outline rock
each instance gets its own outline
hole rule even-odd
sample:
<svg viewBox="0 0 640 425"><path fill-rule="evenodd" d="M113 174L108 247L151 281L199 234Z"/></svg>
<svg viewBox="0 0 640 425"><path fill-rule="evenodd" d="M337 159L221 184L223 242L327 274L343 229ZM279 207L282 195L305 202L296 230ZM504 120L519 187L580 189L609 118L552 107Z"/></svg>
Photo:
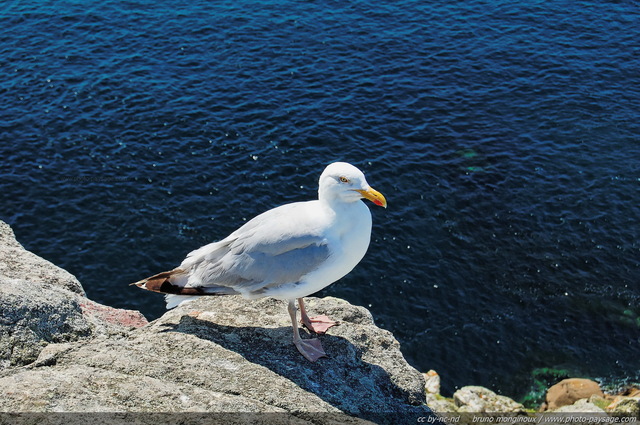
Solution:
<svg viewBox="0 0 640 425"><path fill-rule="evenodd" d="M467 386L460 389L454 393L453 398L459 412L476 413L525 413L524 406L507 397L499 395L492 391L486 388L477 386Z"/></svg>
<svg viewBox="0 0 640 425"><path fill-rule="evenodd" d="M50 343L74 341L91 336L92 332L91 324L83 317L80 307L74 297L78 295L51 285L36 283L0 276L0 368L23 365L33 362L45 346Z"/></svg>
<svg viewBox="0 0 640 425"><path fill-rule="evenodd" d="M82 287L73 276L22 248L7 225L0 222L0 381L0 412L44 412L44 420L53 412L245 412L259 415L276 411L288 423L363 423L370 420L380 423L413 423L431 413L425 403L424 377L405 361L392 334L375 326L370 312L335 298L307 298L309 312L326 313L342 323L319 337L330 357L310 364L293 347L290 321L285 302L269 299L250 301L237 297L215 297L199 299L169 312L149 325L139 312L116 309L93 302L85 297ZM247 420L265 423L256 416Z"/></svg>
<svg viewBox="0 0 640 425"><path fill-rule="evenodd" d="M306 419L314 423L339 423L353 416L378 423L416 423L417 418L431 414L426 406L424 380L420 373L407 364L399 350L399 345L391 333L376 327L368 310L335 298L307 298L310 313L324 313L342 323L319 337L330 357L310 364L293 347L290 321L285 302L269 299L250 301L234 296L200 298L169 312L147 326L136 329L119 339L109 338L48 345L34 364L0 373L0 386L3 390L0 411L87 411L134 412L138 411L189 412L282 412L294 419ZM335 421L317 413L347 415Z"/></svg>
<svg viewBox="0 0 640 425"><path fill-rule="evenodd" d="M122 335L132 328L145 325L148 321L138 312L112 308L93 302L85 297L83 288L74 276L45 260L25 250L15 239L11 228L0 220L0 369L28 364L34 361L47 344L70 342L90 338Z"/></svg>
<svg viewBox="0 0 640 425"><path fill-rule="evenodd" d="M451 399L448 399L440 395L440 375L434 370L430 370L426 373L423 373L425 380L426 402L429 408L433 411L439 414L444 413L454 413L458 411L458 409Z"/></svg>
<svg viewBox="0 0 640 425"><path fill-rule="evenodd" d="M631 387L633 388L628 388L622 395L629 397L636 398L640 398L640 388L635 388Z"/></svg>
<svg viewBox="0 0 640 425"><path fill-rule="evenodd" d="M98 327L102 326L108 331L113 331L115 325L115 333L121 332L121 328L129 329L141 327L148 324L146 318L138 311L114 308L97 303L87 299L80 299L79 304L84 316L94 323Z"/></svg>
<svg viewBox="0 0 640 425"><path fill-rule="evenodd" d="M628 387L619 393L614 395L606 395L607 401L609 402L606 407L606 411L611 413L614 417L619 415L635 417L640 420L640 388L632 387Z"/></svg>
<svg viewBox="0 0 640 425"><path fill-rule="evenodd" d="M439 395L431 393L426 393L426 402L429 408L434 412L438 414L457 413L458 409L455 404L451 401Z"/></svg>
<svg viewBox="0 0 640 425"><path fill-rule="evenodd" d="M474 414L496 414L500 415L509 414L521 414L526 412L524 406L507 397L499 395L492 391L486 388L478 386L467 386L462 388L455 392L452 399L447 399L439 394L440 386L440 378L436 371L432 370L424 374L426 381L426 399L428 407L438 414L448 414L452 413L463 414L469 413Z"/></svg>
<svg viewBox="0 0 640 425"><path fill-rule="evenodd" d="M425 388L427 393L436 394L440 394L440 377L438 373L434 370L429 370L428 372L423 374L425 381Z"/></svg>
<svg viewBox="0 0 640 425"><path fill-rule="evenodd" d="M600 413L604 416L607 416L604 410L597 406L587 399L581 399L570 405L565 405L554 410L554 413Z"/></svg>
<svg viewBox="0 0 640 425"><path fill-rule="evenodd" d="M591 380L578 378L570 378L563 380L549 388L547 392L545 402L541 407L541 411L548 410L556 410L561 407L573 405L577 401L583 399L587 399L593 395L603 397L604 395L597 382Z"/></svg>
<svg viewBox="0 0 640 425"><path fill-rule="evenodd" d="M0 369L15 366L25 365L34 361L46 344L70 342L88 338L122 335L133 327L143 326L148 321L138 312L111 308L94 302L81 295L69 291L58 286L15 279L0 275Z"/></svg>
<svg viewBox="0 0 640 425"><path fill-rule="evenodd" d="M607 407L607 411L612 413L614 416L617 414L628 416L634 416L640 420L640 397L616 397L611 404Z"/></svg>
<svg viewBox="0 0 640 425"><path fill-rule="evenodd" d="M16 239L13 231L8 224L0 220L0 274L7 277L37 283L43 283L57 286L85 296L85 292L80 283L72 274L42 258L24 249Z"/></svg>

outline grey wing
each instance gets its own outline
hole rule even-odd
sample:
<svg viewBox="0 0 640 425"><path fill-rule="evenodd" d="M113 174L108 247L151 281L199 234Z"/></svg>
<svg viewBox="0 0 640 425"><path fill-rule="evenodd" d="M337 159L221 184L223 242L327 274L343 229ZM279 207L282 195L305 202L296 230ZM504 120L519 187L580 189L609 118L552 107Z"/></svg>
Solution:
<svg viewBox="0 0 640 425"><path fill-rule="evenodd" d="M250 227L242 232L236 232L223 241L208 245L190 254L188 269L189 276L187 286L202 288L204 293L227 294L240 293L246 295L259 295L267 289L298 282L307 274L315 270L329 258L330 254L327 242L321 235L307 234L289 234L276 239L264 234L265 226L257 229Z"/></svg>

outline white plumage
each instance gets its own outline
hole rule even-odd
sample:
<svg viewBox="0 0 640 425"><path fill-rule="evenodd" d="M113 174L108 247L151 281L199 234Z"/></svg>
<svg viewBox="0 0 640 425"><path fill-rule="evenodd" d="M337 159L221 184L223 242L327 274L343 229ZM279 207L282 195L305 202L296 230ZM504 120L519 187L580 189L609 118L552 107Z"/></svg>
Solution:
<svg viewBox="0 0 640 425"><path fill-rule="evenodd" d="M209 244L191 252L176 269L153 276L135 283L139 287L153 291L167 293L167 308L171 308L193 297L205 295L222 295L239 294L249 299L271 297L290 301L289 310L294 321L294 342L304 356L314 361L325 352L311 353L316 347L309 347L310 340L301 340L297 329L294 300L298 298L305 325L313 330L315 324L306 315L302 298L320 290L349 273L362 259L369 246L371 231L371 213L361 201L364 197L378 205L386 207L386 199L370 187L361 171L348 163L338 162L328 165L319 178L318 200L282 205L258 215L223 240Z"/></svg>

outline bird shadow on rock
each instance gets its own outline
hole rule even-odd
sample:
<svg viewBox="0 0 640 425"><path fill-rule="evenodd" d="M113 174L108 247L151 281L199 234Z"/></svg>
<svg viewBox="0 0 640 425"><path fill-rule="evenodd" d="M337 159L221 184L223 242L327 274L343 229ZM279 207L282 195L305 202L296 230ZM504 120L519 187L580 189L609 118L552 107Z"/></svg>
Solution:
<svg viewBox="0 0 640 425"><path fill-rule="evenodd" d="M310 334L301 328L302 339L315 338L320 339L328 356L313 363L305 359L297 350L293 344L291 327L228 326L219 324L188 315L184 315L177 324L164 324L162 332L177 332L189 334L214 343L226 349L239 354L247 361L264 367L296 384L299 388L314 394L323 400L346 414L379 423L403 423L406 415L407 423L415 423L418 417L431 415L427 407L411 405L407 392L394 383L388 372L380 366L362 360L362 350L344 337L330 334L318 335Z"/></svg>

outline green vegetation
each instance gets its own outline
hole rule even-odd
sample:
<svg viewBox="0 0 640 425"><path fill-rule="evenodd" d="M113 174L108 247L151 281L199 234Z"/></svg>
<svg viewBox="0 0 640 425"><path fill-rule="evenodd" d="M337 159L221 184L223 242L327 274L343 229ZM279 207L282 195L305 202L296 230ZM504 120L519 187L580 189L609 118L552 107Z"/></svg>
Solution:
<svg viewBox="0 0 640 425"><path fill-rule="evenodd" d="M530 389L524 397L519 401L527 408L536 409L544 402L546 393L549 387L564 379L572 377L570 370L550 368L538 368L533 370L531 377L532 381Z"/></svg>

